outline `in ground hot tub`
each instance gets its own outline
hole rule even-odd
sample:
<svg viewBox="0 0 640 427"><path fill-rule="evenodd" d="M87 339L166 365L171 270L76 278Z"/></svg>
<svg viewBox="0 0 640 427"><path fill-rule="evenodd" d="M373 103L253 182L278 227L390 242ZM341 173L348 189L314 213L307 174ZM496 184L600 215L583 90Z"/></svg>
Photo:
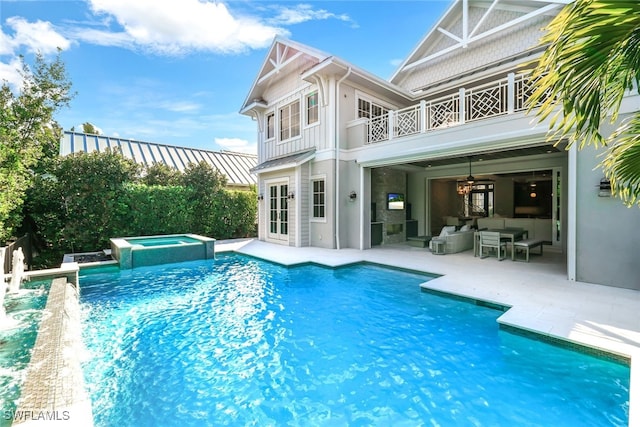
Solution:
<svg viewBox="0 0 640 427"><path fill-rule="evenodd" d="M129 269L137 267L170 263L214 258L214 251L215 239L193 234L178 234L176 235L167 235L132 237L114 238L110 239L112 257L118 261L121 269Z"/></svg>

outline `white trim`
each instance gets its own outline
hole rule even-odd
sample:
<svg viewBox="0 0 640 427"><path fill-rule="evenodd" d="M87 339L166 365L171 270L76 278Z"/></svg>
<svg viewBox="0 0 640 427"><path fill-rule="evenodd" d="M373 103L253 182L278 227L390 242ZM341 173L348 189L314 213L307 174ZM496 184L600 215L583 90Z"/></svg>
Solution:
<svg viewBox="0 0 640 427"><path fill-rule="evenodd" d="M321 124L320 115L320 92L317 88L306 93L304 93L302 98L303 100L302 104L304 109L304 124L302 129L307 129L312 128ZM316 103L317 111L317 120L312 123L308 123L308 111L307 100L315 93L317 98L316 100L317 104Z"/></svg>
<svg viewBox="0 0 640 427"><path fill-rule="evenodd" d="M327 174L319 174L310 176L309 181L309 188L310 208L309 223L327 223L327 184ZM313 195L314 197L313 185L314 181L324 181L324 217L314 217L314 202Z"/></svg>
<svg viewBox="0 0 640 427"><path fill-rule="evenodd" d="M270 142L276 140L277 130L277 122L276 120L277 116L275 110L276 109L274 109L267 112L265 112L264 117L265 126L264 133L264 138L265 136L264 142ZM274 116L274 130L273 128L274 135L271 137L268 136L268 118L269 114Z"/></svg>
<svg viewBox="0 0 640 427"><path fill-rule="evenodd" d="M277 111L276 118L277 128L276 139L278 144L288 143L297 139L302 139L303 122L302 124L303 117L302 112L302 100L300 95L297 99L277 107L276 110ZM285 139L280 139L282 130L280 126L282 119L282 109L289 107L297 103L298 105L298 128L299 134L290 137ZM291 133L292 126L290 124L289 129L289 133ZM289 119L291 119L291 114L289 114Z"/></svg>
<svg viewBox="0 0 640 427"><path fill-rule="evenodd" d="M551 3L546 5L503 24L485 31L479 34L475 35L476 27L468 34L468 24L467 19L463 19L463 33L469 35L463 35L462 39L450 33L440 26L435 27L438 31L456 42L454 45L403 65L398 72L404 72L458 49L468 47L469 44L479 41L504 30L515 26L523 22L547 13L561 6L561 4L555 3ZM498 0L494 0L494 2L485 13L481 19L481 22L491 13ZM468 6L467 0L463 0L462 8L463 18L467 13Z"/></svg>
<svg viewBox="0 0 640 427"><path fill-rule="evenodd" d="M289 214L287 213L287 238L285 239L272 238L270 228L270 206L269 202L270 198L269 189L270 185L281 185L286 183L288 191L292 191L289 189L290 183L290 176L280 176L282 177L267 179L263 181L265 186L266 193L264 197L265 203L265 215L264 219L265 233L265 241L278 244L289 246L291 241ZM290 203L287 203L287 212L290 210ZM281 233L275 233L279 235Z"/></svg>
<svg viewBox="0 0 640 427"><path fill-rule="evenodd" d="M359 100L361 99L365 101L379 105L384 108L388 110L394 110L398 109L398 107L372 95L359 89L354 89L354 94L355 92L354 115L356 121L358 118L358 108Z"/></svg>
<svg viewBox="0 0 640 427"><path fill-rule="evenodd" d="M578 182L577 177L577 144L574 142L570 147L568 151L568 170L566 175L567 201L567 274L568 281L577 281L577 256L576 252L577 246L577 190L576 186Z"/></svg>

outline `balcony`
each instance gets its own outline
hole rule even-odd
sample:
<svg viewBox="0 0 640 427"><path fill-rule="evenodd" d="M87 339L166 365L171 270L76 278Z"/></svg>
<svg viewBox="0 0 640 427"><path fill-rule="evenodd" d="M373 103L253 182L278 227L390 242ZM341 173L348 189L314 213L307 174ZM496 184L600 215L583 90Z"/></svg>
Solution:
<svg viewBox="0 0 640 427"><path fill-rule="evenodd" d="M366 127L366 144L370 144L393 140L393 139L460 125L525 110L528 106L527 102L534 89L535 82L530 79L530 74L518 74L510 73L506 78L471 88L460 88L457 93L430 100L423 100L418 104L403 109L391 111L385 114L367 120Z"/></svg>

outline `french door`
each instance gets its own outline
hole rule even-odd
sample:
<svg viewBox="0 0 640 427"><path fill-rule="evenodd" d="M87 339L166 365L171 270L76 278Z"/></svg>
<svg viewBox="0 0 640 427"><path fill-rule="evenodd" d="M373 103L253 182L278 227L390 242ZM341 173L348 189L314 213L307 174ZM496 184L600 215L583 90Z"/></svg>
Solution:
<svg viewBox="0 0 640 427"><path fill-rule="evenodd" d="M270 239L281 240L288 241L288 183L275 183L268 186L269 202L268 235Z"/></svg>

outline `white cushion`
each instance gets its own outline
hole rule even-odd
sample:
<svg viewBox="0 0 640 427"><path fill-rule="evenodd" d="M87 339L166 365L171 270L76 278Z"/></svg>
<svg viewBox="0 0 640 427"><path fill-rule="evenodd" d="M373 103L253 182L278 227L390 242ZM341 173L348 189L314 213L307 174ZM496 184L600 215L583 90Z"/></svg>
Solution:
<svg viewBox="0 0 640 427"><path fill-rule="evenodd" d="M462 226L459 231L468 231L470 230L470 226L466 224Z"/></svg>
<svg viewBox="0 0 640 427"><path fill-rule="evenodd" d="M445 237L450 234L454 232L456 227L454 226L446 226L444 227L443 227L439 236L440 237Z"/></svg>

